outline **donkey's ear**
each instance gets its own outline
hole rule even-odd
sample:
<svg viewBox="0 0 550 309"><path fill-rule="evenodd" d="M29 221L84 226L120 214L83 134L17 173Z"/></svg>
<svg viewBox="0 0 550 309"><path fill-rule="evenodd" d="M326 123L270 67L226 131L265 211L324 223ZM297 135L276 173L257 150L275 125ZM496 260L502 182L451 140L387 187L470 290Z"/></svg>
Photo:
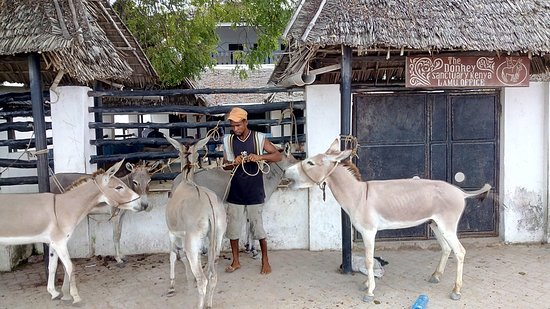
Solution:
<svg viewBox="0 0 550 309"><path fill-rule="evenodd" d="M134 170L134 165L132 163L128 162L125 164L126 169L131 172Z"/></svg>
<svg viewBox="0 0 550 309"><path fill-rule="evenodd" d="M155 161L152 165L147 168L147 171L150 172L156 169L162 162L159 160L157 161Z"/></svg>
<svg viewBox="0 0 550 309"><path fill-rule="evenodd" d="M115 175L118 170L119 170L122 165L124 161L124 159L122 159L122 160L115 164L107 170L105 174L110 178Z"/></svg>
<svg viewBox="0 0 550 309"><path fill-rule="evenodd" d="M168 136L165 136L165 139L171 144L179 151L181 151L182 147L182 144L176 140Z"/></svg>
<svg viewBox="0 0 550 309"><path fill-rule="evenodd" d="M326 154L330 154L339 153L340 151L340 145L339 140L337 137L330 146L328 150L324 153Z"/></svg>
<svg viewBox="0 0 550 309"><path fill-rule="evenodd" d="M196 143L195 148L196 150L201 149L207 144L210 139L210 136L206 136L206 137L200 140Z"/></svg>
<svg viewBox="0 0 550 309"><path fill-rule="evenodd" d="M346 159L352 154L352 150L350 149L348 150L346 150L339 153L330 154L327 156L328 160L332 161L333 162L340 162Z"/></svg>

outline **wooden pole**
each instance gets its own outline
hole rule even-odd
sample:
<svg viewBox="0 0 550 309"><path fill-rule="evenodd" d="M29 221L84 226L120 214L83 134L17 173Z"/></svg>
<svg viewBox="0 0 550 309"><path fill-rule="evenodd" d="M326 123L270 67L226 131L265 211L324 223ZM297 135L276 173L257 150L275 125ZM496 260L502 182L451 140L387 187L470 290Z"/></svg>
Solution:
<svg viewBox="0 0 550 309"><path fill-rule="evenodd" d="M34 121L34 130L36 151L42 151L47 150L46 127L45 122L43 102L40 62L40 55L37 53L31 53L28 58L29 76L31 93L32 113ZM50 192L49 184L48 161L47 152L36 154L37 160L37 171L39 192ZM43 253L45 265L46 278L48 274L49 252L49 248L47 244L43 244L44 252Z"/></svg>
<svg viewBox="0 0 550 309"><path fill-rule="evenodd" d="M352 62L352 49L348 46L342 46L341 84L340 90L341 96L341 135L346 136L351 134L351 98ZM351 223L350 218L342 208L341 213L342 241L342 269L343 273L348 274L352 273L352 264L351 266L352 254ZM343 140L340 147L345 147L345 143Z"/></svg>

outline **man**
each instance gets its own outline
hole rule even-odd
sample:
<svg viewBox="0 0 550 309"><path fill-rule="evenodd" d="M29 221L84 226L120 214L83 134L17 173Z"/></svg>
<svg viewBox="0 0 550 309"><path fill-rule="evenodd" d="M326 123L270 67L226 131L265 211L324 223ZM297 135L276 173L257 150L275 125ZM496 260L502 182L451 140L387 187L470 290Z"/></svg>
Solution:
<svg viewBox="0 0 550 309"><path fill-rule="evenodd" d="M271 274L271 267L268 259L266 235L263 225L262 212L265 195L263 183L263 175L259 169L258 161L275 162L282 160L282 155L272 143L267 139L263 133L253 131L248 128L247 113L243 108L235 107L229 112L228 117L233 133L224 135L224 163L229 164L227 168L234 170L228 195L226 200L228 204L227 210L228 224L226 235L230 240L233 262L226 268L226 272L232 272L240 268L239 253L239 240L243 227L248 219L253 239L259 239L262 258L261 274Z"/></svg>

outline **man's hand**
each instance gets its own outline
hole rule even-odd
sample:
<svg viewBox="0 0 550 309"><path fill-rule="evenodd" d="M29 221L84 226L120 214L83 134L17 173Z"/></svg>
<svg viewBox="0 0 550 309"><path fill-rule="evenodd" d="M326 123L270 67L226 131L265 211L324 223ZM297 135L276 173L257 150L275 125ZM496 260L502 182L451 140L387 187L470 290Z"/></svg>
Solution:
<svg viewBox="0 0 550 309"><path fill-rule="evenodd" d="M248 161L255 162L261 161L262 159L260 155L255 154L252 154L248 155Z"/></svg>
<svg viewBox="0 0 550 309"><path fill-rule="evenodd" d="M238 156L234 158L236 159L233 161L233 165L237 166L238 165L242 164L243 160L243 156L241 155Z"/></svg>

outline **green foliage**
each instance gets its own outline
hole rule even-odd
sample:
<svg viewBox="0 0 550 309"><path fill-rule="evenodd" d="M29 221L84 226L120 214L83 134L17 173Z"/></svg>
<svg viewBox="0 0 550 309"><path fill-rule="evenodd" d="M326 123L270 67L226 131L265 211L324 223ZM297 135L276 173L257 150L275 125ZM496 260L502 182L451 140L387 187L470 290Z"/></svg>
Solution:
<svg viewBox="0 0 550 309"><path fill-rule="evenodd" d="M228 22L235 26L240 25L246 25L256 30L258 42L241 42L246 46L242 52L234 56L246 66L238 66L239 75L243 78L247 76L246 69L255 70L268 57L272 56L273 51L278 50L282 33L292 13L295 0L213 0L209 1L201 0L117 0L113 6L122 19L140 43L155 69L159 75L163 85L170 86L179 85L186 78L197 79L206 69L215 66L216 61L212 56L216 51L219 40L215 30L217 25L222 22Z"/></svg>

